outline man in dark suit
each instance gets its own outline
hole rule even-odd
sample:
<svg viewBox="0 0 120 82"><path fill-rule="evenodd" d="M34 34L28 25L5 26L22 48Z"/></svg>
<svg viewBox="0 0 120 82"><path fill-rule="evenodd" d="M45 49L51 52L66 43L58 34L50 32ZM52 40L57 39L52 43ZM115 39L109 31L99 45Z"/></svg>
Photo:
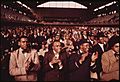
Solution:
<svg viewBox="0 0 120 82"><path fill-rule="evenodd" d="M66 80L64 79L66 67L66 55L65 54L60 52L61 50L61 45L60 41L54 41L52 45L52 50L49 51L45 54L43 63L44 65L43 69L44 71L44 75L45 73L44 77L44 81L62 81Z"/></svg>
<svg viewBox="0 0 120 82"><path fill-rule="evenodd" d="M86 41L88 40L82 39L79 43L80 47L79 51L77 53L70 56L68 62L69 60L68 65L68 80L71 81L90 81L90 69L91 61L95 61L97 57L94 55L93 56L95 57L92 57L92 53L89 52L89 42Z"/></svg>
<svg viewBox="0 0 120 82"><path fill-rule="evenodd" d="M97 34L98 42L94 47L93 45L93 50L92 48L93 52L97 52L98 54L98 58L95 63L96 63L96 69L93 70L96 71L98 76L98 79L100 79L102 69L101 60L102 55L105 51L104 38L104 34L105 33L101 32Z"/></svg>

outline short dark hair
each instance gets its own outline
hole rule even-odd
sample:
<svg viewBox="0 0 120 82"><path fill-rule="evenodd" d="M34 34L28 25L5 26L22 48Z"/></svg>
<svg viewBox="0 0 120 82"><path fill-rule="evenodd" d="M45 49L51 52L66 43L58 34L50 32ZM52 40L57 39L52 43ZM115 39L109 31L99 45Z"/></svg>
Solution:
<svg viewBox="0 0 120 82"><path fill-rule="evenodd" d="M109 48L110 49L117 43L119 43L119 36L114 35L114 36L111 37L108 42Z"/></svg>
<svg viewBox="0 0 120 82"><path fill-rule="evenodd" d="M24 38L28 39L28 37L26 36L21 36L21 37L20 36L18 41L22 40L20 39L22 38Z"/></svg>
<svg viewBox="0 0 120 82"><path fill-rule="evenodd" d="M88 39L81 39L79 42L79 46L80 46L85 43L90 43L86 40Z"/></svg>

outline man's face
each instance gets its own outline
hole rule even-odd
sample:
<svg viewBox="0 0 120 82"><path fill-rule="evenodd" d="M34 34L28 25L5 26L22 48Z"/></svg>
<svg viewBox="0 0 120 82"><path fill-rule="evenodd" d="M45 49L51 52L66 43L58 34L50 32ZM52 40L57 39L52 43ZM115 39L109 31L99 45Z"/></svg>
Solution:
<svg viewBox="0 0 120 82"><path fill-rule="evenodd" d="M104 37L104 41L107 42L108 42L109 38L108 37Z"/></svg>
<svg viewBox="0 0 120 82"><path fill-rule="evenodd" d="M27 49L28 45L28 39L26 38L21 38L19 44L19 46L23 49Z"/></svg>
<svg viewBox="0 0 120 82"><path fill-rule="evenodd" d="M65 37L64 35L65 39L69 39L69 35L65 35Z"/></svg>
<svg viewBox="0 0 120 82"><path fill-rule="evenodd" d="M68 41L66 45L67 45L68 50L71 51L74 49L73 42L72 41Z"/></svg>
<svg viewBox="0 0 120 82"><path fill-rule="evenodd" d="M99 40L99 42L103 44L104 42L104 37L100 37Z"/></svg>
<svg viewBox="0 0 120 82"><path fill-rule="evenodd" d="M55 38L55 40L59 40L60 38L61 37L57 35Z"/></svg>
<svg viewBox="0 0 120 82"><path fill-rule="evenodd" d="M59 53L61 49L61 45L60 42L54 42L53 44L53 48L52 46L53 50L54 50L58 53Z"/></svg>
<svg viewBox="0 0 120 82"><path fill-rule="evenodd" d="M89 43L84 43L80 46L82 46L82 49L84 53L87 53L89 50Z"/></svg>
<svg viewBox="0 0 120 82"><path fill-rule="evenodd" d="M90 40L94 40L94 36L89 37L92 39Z"/></svg>
<svg viewBox="0 0 120 82"><path fill-rule="evenodd" d="M119 53L119 43L117 43L111 48L117 53Z"/></svg>

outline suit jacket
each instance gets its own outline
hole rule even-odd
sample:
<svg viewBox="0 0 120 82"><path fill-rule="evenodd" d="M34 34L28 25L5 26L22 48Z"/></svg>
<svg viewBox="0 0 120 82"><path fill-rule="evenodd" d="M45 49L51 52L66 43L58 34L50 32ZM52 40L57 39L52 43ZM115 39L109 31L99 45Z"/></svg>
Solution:
<svg viewBox="0 0 120 82"><path fill-rule="evenodd" d="M91 61L90 63L91 59L91 55L89 54L86 58L84 62L80 65L79 64L79 60L82 54L81 53L79 54L75 53L71 55L68 60L68 80L71 81L90 81L90 65ZM75 62L77 62L79 66L78 68L75 64Z"/></svg>
<svg viewBox="0 0 120 82"><path fill-rule="evenodd" d="M28 52L26 58L22 53L21 51L20 53L20 48L15 51L11 53L10 58L9 67L9 71L10 75L14 76L15 80L18 81L36 81L37 79L37 73L35 73L39 70L40 66L38 56L36 53L36 52L37 51L32 49L29 53ZM31 61L35 64L33 67L33 71L29 71L29 73L26 72L24 64L26 62L28 62Z"/></svg>
<svg viewBox="0 0 120 82"><path fill-rule="evenodd" d="M103 68L102 76L102 80L107 81L114 79L119 80L119 57L117 61L116 57L114 56L114 52L111 50L110 50L108 51L104 53L103 52L102 59L102 70Z"/></svg>
<svg viewBox="0 0 120 82"><path fill-rule="evenodd" d="M97 66L95 70L96 72L100 73L102 71L101 58L104 51L102 49L99 44L96 44L93 48L93 52L97 51L98 53L98 59L96 61L96 66ZM105 47L104 45L104 49L105 51ZM100 77L99 76L99 78L100 78Z"/></svg>
<svg viewBox="0 0 120 82"><path fill-rule="evenodd" d="M55 55L53 51L50 51L46 53L44 59L43 63L44 65L43 69L44 71L44 75L45 73L44 77L44 81L61 81L66 80L63 78L65 78L66 64L66 55L63 53L59 54L59 58L62 62L63 68L61 70L57 68L51 68L49 64L49 61L50 63L52 59Z"/></svg>

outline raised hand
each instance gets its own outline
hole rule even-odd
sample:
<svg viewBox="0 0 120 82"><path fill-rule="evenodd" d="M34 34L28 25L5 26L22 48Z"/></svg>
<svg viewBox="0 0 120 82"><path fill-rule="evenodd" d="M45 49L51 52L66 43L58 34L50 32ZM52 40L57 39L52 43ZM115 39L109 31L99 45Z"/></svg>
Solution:
<svg viewBox="0 0 120 82"><path fill-rule="evenodd" d="M51 63L52 64L59 63L60 60L56 57L53 57Z"/></svg>
<svg viewBox="0 0 120 82"><path fill-rule="evenodd" d="M81 58L80 58L79 62L81 65L84 60L85 62L85 59L88 55L88 53L84 53L86 54L82 54Z"/></svg>
<svg viewBox="0 0 120 82"><path fill-rule="evenodd" d="M91 58L92 62L95 62L98 57L98 52L96 51L97 52L93 53Z"/></svg>

